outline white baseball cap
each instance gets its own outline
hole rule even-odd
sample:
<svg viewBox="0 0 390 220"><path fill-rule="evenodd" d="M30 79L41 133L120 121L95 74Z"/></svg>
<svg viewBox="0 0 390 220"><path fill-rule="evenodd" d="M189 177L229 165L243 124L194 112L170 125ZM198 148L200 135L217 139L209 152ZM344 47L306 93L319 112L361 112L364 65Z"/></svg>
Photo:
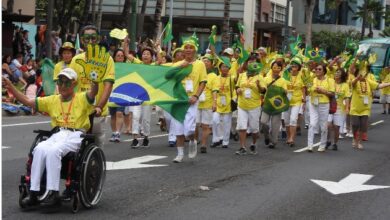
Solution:
<svg viewBox="0 0 390 220"><path fill-rule="evenodd" d="M256 50L259 51L267 52L266 51L266 49L264 47L260 47Z"/></svg>
<svg viewBox="0 0 390 220"><path fill-rule="evenodd" d="M62 75L66 77L71 80L77 80L77 74L73 69L69 68L66 68L62 70L58 75L58 77Z"/></svg>
<svg viewBox="0 0 390 220"><path fill-rule="evenodd" d="M229 54L230 55L234 55L234 52L232 48L226 48L223 53Z"/></svg>

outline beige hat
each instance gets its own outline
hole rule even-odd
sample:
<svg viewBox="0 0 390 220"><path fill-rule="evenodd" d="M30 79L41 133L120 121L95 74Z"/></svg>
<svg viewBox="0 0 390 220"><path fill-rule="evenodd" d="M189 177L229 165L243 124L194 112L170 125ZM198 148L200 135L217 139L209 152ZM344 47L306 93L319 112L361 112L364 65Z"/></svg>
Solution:
<svg viewBox="0 0 390 220"><path fill-rule="evenodd" d="M71 80L77 80L77 74L73 69L69 68L66 68L62 70L58 75L58 77L62 75L66 77Z"/></svg>
<svg viewBox="0 0 390 220"><path fill-rule="evenodd" d="M229 55L234 55L234 52L232 48L226 48L223 53L225 53Z"/></svg>

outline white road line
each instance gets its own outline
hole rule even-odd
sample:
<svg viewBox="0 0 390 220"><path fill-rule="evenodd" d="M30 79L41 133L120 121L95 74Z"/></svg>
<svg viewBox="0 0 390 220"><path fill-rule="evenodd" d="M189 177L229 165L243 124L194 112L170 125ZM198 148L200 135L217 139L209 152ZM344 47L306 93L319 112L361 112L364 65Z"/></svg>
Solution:
<svg viewBox="0 0 390 220"><path fill-rule="evenodd" d="M12 124L2 125L2 127L9 127L18 126L29 125L42 124L49 123L52 121L45 121L41 122L34 122L26 123Z"/></svg>
<svg viewBox="0 0 390 220"><path fill-rule="evenodd" d="M149 136L148 138L150 139L162 137L168 136L168 134L161 134L163 135L159 135ZM134 139L127 139L122 141L120 142L130 142ZM141 140L144 138L139 138L137 139Z"/></svg>
<svg viewBox="0 0 390 220"><path fill-rule="evenodd" d="M371 123L371 126L375 126L376 125L384 122L384 120L381 120L373 123Z"/></svg>
<svg viewBox="0 0 390 220"><path fill-rule="evenodd" d="M10 146L2 146L2 149L6 149L11 148Z"/></svg>
<svg viewBox="0 0 390 220"><path fill-rule="evenodd" d="M309 146L302 148L295 151L293 152L298 153L303 152L308 150ZM312 146L315 147L319 146L321 142L317 142L319 143L316 143Z"/></svg>

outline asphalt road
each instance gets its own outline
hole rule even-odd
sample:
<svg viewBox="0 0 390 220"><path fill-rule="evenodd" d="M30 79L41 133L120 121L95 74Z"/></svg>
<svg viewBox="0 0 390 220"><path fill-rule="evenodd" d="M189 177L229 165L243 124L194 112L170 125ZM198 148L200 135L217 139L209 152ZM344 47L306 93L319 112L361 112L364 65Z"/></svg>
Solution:
<svg viewBox="0 0 390 220"><path fill-rule="evenodd" d="M307 146L306 130L298 139L295 148L290 148L283 144L279 144L276 149L265 148L262 137L257 155L236 156L234 153L239 143L232 141L228 149L217 148L209 150L207 154L199 154L196 158L191 160L186 157L183 163L175 164L171 162L176 154L176 150L168 147L167 136L159 136L151 139L151 147L146 149L130 149L130 136L122 136L123 143L106 143L104 150L108 162L115 162L150 155L167 156L163 158L144 163L167 166L132 169L108 170L102 200L96 208L89 210L83 208L76 214L72 214L70 204L64 204L60 212L52 214L44 214L39 211L23 212L18 208L18 187L20 175L24 172L27 152L34 136L32 129L46 129L50 127L48 117L34 116L2 117L2 219L174 219L371 219L390 219L390 188L354 192L336 195L332 194L311 181L312 179L338 182L352 173L374 175L364 184L390 186L390 115L381 115L381 106L375 103L370 123L380 122L370 126L369 141L364 143L365 150L352 150L350 138L341 139L338 151L329 150L324 153L293 152ZM161 135L157 126L153 126L152 136ZM359 180L355 179L346 188L356 185ZM207 186L210 190L202 190L199 186ZM111 134L107 129L107 140Z"/></svg>

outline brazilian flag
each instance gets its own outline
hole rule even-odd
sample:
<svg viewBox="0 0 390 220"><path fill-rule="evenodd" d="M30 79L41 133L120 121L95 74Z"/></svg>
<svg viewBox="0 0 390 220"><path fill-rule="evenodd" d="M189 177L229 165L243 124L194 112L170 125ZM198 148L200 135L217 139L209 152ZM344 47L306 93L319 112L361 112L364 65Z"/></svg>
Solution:
<svg viewBox="0 0 390 220"><path fill-rule="evenodd" d="M185 68L147 65L140 64L116 63L115 68L116 77L112 92L109 98L109 106L123 106L146 105L155 105L159 106L172 115L178 121L183 122L186 113L189 107L188 97L184 88L181 82L192 70L192 64Z"/></svg>
<svg viewBox="0 0 390 220"><path fill-rule="evenodd" d="M286 94L285 90L281 87L275 86L276 85L272 85L267 88L267 91L265 95L264 102L262 110L269 115L276 115L288 110L289 108L289 101Z"/></svg>

